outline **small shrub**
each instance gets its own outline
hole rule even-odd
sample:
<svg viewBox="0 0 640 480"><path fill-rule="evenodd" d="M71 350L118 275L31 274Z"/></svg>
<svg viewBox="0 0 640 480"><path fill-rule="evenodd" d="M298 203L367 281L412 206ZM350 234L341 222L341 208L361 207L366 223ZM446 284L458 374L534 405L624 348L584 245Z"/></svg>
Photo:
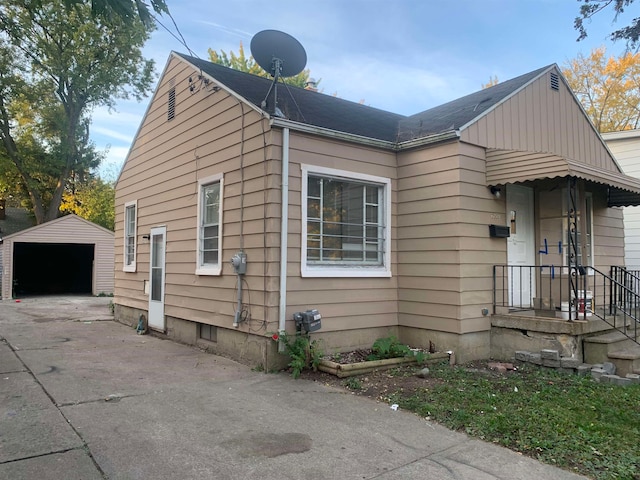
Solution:
<svg viewBox="0 0 640 480"><path fill-rule="evenodd" d="M362 390L363 386L362 387L362 383L358 378L354 377L350 377L343 382L344 385L351 390L358 391Z"/></svg>
<svg viewBox="0 0 640 480"><path fill-rule="evenodd" d="M285 347L286 354L290 357L290 361L288 365L292 370L292 374L293 378L298 378L303 370L309 368L316 371L323 355L319 342L316 340L311 341L308 335L298 334L293 336L283 333L272 338L282 341Z"/></svg>
<svg viewBox="0 0 640 480"><path fill-rule="evenodd" d="M413 355L413 353L407 345L401 344L395 336L391 336L389 337L381 338L375 341L372 347L372 353L367 358L367 360L378 360L402 357Z"/></svg>

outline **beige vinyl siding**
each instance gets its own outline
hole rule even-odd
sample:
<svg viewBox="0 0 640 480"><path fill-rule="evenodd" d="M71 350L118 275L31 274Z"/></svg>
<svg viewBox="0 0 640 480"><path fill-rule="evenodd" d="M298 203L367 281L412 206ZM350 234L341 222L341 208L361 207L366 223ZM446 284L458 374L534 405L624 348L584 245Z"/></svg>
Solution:
<svg viewBox="0 0 640 480"><path fill-rule="evenodd" d="M638 178L640 178L640 131L634 129L634 131L605 134L603 136L609 148L615 157L625 174ZM625 264L627 268L634 270L640 270L640 206L634 206L632 207L624 207L624 234Z"/></svg>
<svg viewBox="0 0 640 480"><path fill-rule="evenodd" d="M4 260L0 265L2 269L0 273L0 299L7 299L11 298L12 291L11 288L12 263L10 260L12 253L11 241L4 239L3 243L0 247L0 260Z"/></svg>
<svg viewBox="0 0 640 480"><path fill-rule="evenodd" d="M559 165L559 157L576 161L612 172L620 172L615 163L578 103L565 84L561 81L559 91L552 90L549 86L549 74L547 73L514 96L505 101L461 132L461 140L486 147L490 149L511 150L528 153L517 158L511 157L504 158L505 162L517 162L517 172L527 172L534 178L554 177ZM492 158L492 168L488 168L488 184L501 183L493 176L498 174L500 165L497 158ZM541 158L533 152L550 154Z"/></svg>
<svg viewBox="0 0 640 480"><path fill-rule="evenodd" d="M623 208L619 207L607 207L607 201L605 192L594 193L593 203L594 207L593 217L594 251L594 263L596 268L608 275L611 266L616 265L625 265L625 246Z"/></svg>
<svg viewBox="0 0 640 480"><path fill-rule="evenodd" d="M124 167L117 185L116 214L116 303L144 310L148 309L148 297L142 289L149 276L149 242L141 238L154 226L163 225L167 226L165 315L225 327L231 327L236 300L236 277L228 260L240 247L240 208L241 180L244 175L244 247L248 260L244 300L248 305L252 321L251 328L265 333L277 319L277 284L269 278L277 274L277 234L279 223L273 221L274 210L268 203L279 197L271 191L279 189L279 178L275 179L269 147L265 150L264 145L271 143L271 132L267 123L259 114L224 91L190 93L188 77L198 74L180 60L172 58L154 97L134 145ZM220 276L196 276L198 180L220 173L224 175L222 224L223 248L219 258L223 268ZM137 273L121 272L124 202L138 200ZM176 91L175 119L167 121L167 93L172 83ZM244 112L243 175L240 170L243 111ZM244 323L240 329L249 327Z"/></svg>
<svg viewBox="0 0 640 480"><path fill-rule="evenodd" d="M287 305L286 316L289 328L293 328L292 313L316 307L322 315L322 333L377 327L391 327L397 325L397 289L395 245L396 232L395 221L396 184L395 154L344 142L315 137L290 131L289 230ZM301 201L301 164L318 166L391 179L391 204L392 212L391 278L301 278Z"/></svg>
<svg viewBox="0 0 640 480"><path fill-rule="evenodd" d="M2 298L11 298L12 292L11 285L13 273L13 246L16 242L27 243L94 244L93 276L92 281L92 294L113 293L114 289L114 234L108 230L74 215L69 215L54 220L5 237L2 246L4 262L2 280Z"/></svg>
<svg viewBox="0 0 640 480"><path fill-rule="evenodd" d="M504 204L493 197L485 185L485 170L484 149L454 142L427 149L401 153L398 157L398 244L399 325L457 333L488 329L488 320L480 315L482 308L489 308L492 302L492 264L506 262L506 248L504 240L490 238L488 228L491 223L504 224Z"/></svg>

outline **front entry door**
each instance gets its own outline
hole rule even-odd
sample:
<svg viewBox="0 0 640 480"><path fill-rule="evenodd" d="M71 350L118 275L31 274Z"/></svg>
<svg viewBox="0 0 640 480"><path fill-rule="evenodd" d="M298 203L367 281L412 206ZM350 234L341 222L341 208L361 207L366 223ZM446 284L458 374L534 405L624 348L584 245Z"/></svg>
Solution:
<svg viewBox="0 0 640 480"><path fill-rule="evenodd" d="M527 187L512 185L507 185L506 194L506 208L507 222L510 227L510 236L507 240L507 253L509 269L509 297L511 306L529 308L532 304L532 300L535 295L536 280L535 255L534 206L533 190Z"/></svg>
<svg viewBox="0 0 640 480"><path fill-rule="evenodd" d="M166 227L156 227L151 229L150 236L151 249L150 250L150 278L148 324L149 328L165 332L164 300L165 288L165 257L166 235Z"/></svg>

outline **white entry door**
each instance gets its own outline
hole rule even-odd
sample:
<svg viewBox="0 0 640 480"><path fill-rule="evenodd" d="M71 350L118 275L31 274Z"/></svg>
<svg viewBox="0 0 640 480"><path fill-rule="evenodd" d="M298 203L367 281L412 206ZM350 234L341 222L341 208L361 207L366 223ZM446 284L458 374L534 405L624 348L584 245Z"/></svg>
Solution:
<svg viewBox="0 0 640 480"><path fill-rule="evenodd" d="M165 331L164 299L165 289L165 257L166 235L166 227L156 227L151 229L150 236L150 242L151 246L150 253L150 277L149 300L148 323L149 328L162 331Z"/></svg>
<svg viewBox="0 0 640 480"><path fill-rule="evenodd" d="M507 253L509 269L509 296L510 306L528 308L532 306L532 301L535 294L536 281L535 256L536 251L534 221L534 205L533 190L527 187L512 185L507 185L506 194L506 210L507 222L510 227L510 236L507 240Z"/></svg>

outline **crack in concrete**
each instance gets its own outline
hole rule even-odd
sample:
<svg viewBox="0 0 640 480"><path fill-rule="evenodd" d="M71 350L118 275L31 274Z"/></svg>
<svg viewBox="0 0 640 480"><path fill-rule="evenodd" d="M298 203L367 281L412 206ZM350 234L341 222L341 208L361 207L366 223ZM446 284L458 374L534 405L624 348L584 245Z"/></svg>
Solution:
<svg viewBox="0 0 640 480"><path fill-rule="evenodd" d="M59 454L63 454L71 451L80 450L86 450L85 447L74 447L72 448L68 448L49 452L40 454L32 455L4 461L0 461L0 465L10 464L11 463L38 458Z"/></svg>
<svg viewBox="0 0 640 480"><path fill-rule="evenodd" d="M25 369L31 376L44 393L49 399L53 405L82 443L82 449L86 452L94 466L97 470L102 478L106 480L109 479L94 457L87 443L78 430L74 426L54 400L52 396L28 366L9 342L5 338L4 340L7 345L21 363ZM74 448L72 449L67 449L67 451L78 449ZM28 457L23 459L30 458Z"/></svg>
<svg viewBox="0 0 640 480"><path fill-rule="evenodd" d="M61 408L65 407L81 405L95 403L116 403L123 399L128 398L133 398L148 395L148 393L142 393L140 394L132 394L126 395L112 394L105 397L100 398L96 399L83 400L72 402L56 403L56 406Z"/></svg>

